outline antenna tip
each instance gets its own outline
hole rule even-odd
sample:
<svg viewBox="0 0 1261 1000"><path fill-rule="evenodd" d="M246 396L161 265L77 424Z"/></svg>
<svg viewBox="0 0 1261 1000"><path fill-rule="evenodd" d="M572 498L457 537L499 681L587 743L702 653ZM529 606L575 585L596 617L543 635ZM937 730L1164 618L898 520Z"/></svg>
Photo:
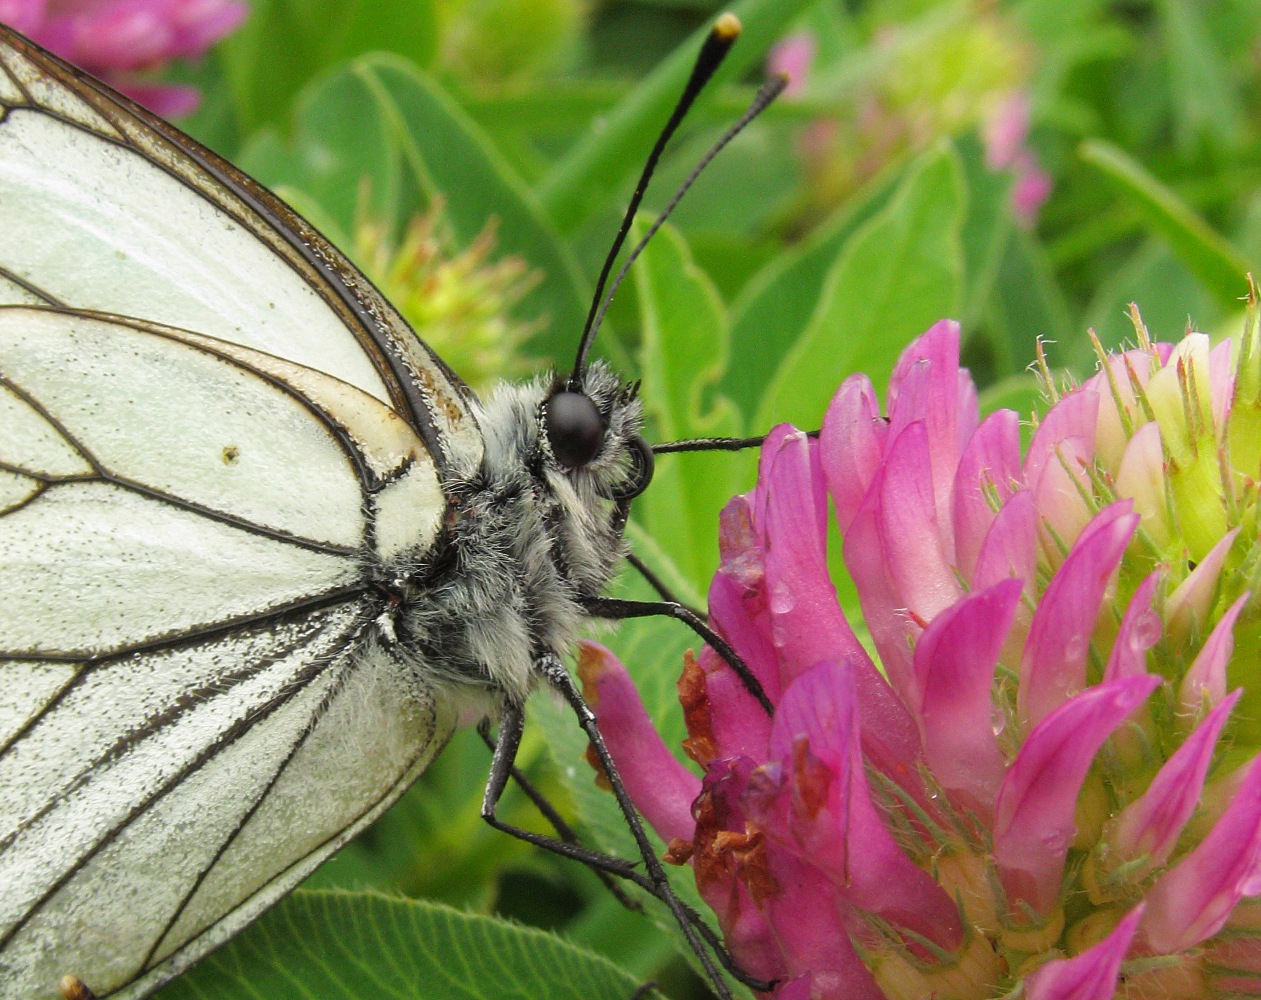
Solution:
<svg viewBox="0 0 1261 1000"><path fill-rule="evenodd" d="M726 42L731 43L738 37L742 30L742 25L738 17L733 13L729 11L720 14L713 26L711 33L719 39Z"/></svg>

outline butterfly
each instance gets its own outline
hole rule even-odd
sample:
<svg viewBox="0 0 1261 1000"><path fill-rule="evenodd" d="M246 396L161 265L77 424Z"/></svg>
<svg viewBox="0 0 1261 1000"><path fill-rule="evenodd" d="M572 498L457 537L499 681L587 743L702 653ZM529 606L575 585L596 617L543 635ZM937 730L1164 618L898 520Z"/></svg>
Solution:
<svg viewBox="0 0 1261 1000"><path fill-rule="evenodd" d="M512 765L526 696L542 682L561 690L600 749L592 718L561 661L591 613L624 618L637 609L599 596L622 563L628 508L653 475L637 388L586 355L596 326L590 319L572 373L475 396L340 252L271 192L192 139L8 29L0 30L0 797L0 995L42 999L66 995L142 998L240 930L386 810L438 754L462 717L500 719L485 812L490 820ZM648 876L625 863L553 841L546 845L641 883L666 900L693 940L693 930L647 848ZM688 85L698 91L735 35L715 29L709 67Z"/></svg>

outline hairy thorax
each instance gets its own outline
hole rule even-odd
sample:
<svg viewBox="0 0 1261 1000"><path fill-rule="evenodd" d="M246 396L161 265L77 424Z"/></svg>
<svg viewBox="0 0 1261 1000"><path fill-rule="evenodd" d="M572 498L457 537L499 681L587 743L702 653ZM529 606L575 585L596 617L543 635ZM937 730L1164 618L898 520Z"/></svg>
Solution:
<svg viewBox="0 0 1261 1000"><path fill-rule="evenodd" d="M573 646L585 617L585 603L601 594L622 560L625 510L610 498L628 465L619 442L639 432L640 405L605 368L592 367L587 391L609 408L608 460L580 470L567 470L550 459L542 440L539 412L548 390L546 382L501 386L476 414L485 440L485 458L476 476L446 485L450 504L441 542L420 561L402 559L384 573L401 584L395 626L400 650L427 682L484 689L486 694L522 702L533 686L535 661L545 652L564 653Z"/></svg>

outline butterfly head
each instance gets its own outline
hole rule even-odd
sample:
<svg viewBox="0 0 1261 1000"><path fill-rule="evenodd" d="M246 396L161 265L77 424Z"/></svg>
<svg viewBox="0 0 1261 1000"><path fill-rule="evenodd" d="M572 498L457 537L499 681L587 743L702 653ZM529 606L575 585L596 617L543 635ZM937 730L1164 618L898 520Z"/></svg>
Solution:
<svg viewBox="0 0 1261 1000"><path fill-rule="evenodd" d="M652 450L640 433L643 409L638 396L638 383L625 384L604 365L596 363L583 372L581 379L556 380L539 406L539 444L543 463L551 470L572 480L584 479L596 494L623 507L645 490L651 480L654 465Z"/></svg>

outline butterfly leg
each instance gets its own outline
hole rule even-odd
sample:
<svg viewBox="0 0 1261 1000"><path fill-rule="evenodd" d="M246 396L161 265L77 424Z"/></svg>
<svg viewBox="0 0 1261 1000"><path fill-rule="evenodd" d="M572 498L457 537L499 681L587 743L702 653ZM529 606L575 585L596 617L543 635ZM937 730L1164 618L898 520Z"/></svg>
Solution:
<svg viewBox="0 0 1261 1000"><path fill-rule="evenodd" d="M504 707L493 749L492 762L483 800L481 815L491 826L516 838L614 876L629 880L655 894L656 886L630 862L588 849L580 845L523 829L500 820L496 814L497 806L512 774L524 727L524 715L521 707L509 703Z"/></svg>
<svg viewBox="0 0 1261 1000"><path fill-rule="evenodd" d="M659 888L647 877L636 871L633 864L612 856L588 850L581 854L575 853L568 848L579 845L577 835L547 801L514 766L508 768L507 774L518 783L563 838L563 842L504 823L493 814L508 779L498 777L492 764L492 774L487 787L490 816L483 807L483 816L493 827L536 846L589 866L629 909L642 910L637 900L626 899L614 883L607 881L610 876L626 878L658 899L662 898ZM700 914L686 904L681 903L689 920L716 955L723 967L734 977L761 992L773 985L749 977L738 967L723 946L721 940ZM478 726L479 733L492 751L497 751L499 740L490 736L488 722ZM497 787L491 802L490 794L492 787ZM505 733L502 722L500 732Z"/></svg>
<svg viewBox="0 0 1261 1000"><path fill-rule="evenodd" d="M672 617L688 626L728 664L741 680L745 688L759 703L768 716L773 714L773 707L760 682L748 666L729 644L692 610L675 601L638 601L598 597L585 600L584 609L593 616L613 620L659 616Z"/></svg>
<svg viewBox="0 0 1261 1000"><path fill-rule="evenodd" d="M629 828L634 836L653 888L651 892L670 909L692 951L696 955L720 998L731 1000L730 990L713 963L711 954L700 941L703 937L726 970L759 993L769 991L775 984L755 979L742 972L722 947L716 936L695 911L678 899L656 854L597 726L595 714L586 703L573 679L559 658L547 653L537 661L537 667L552 687L565 698L594 749Z"/></svg>
<svg viewBox="0 0 1261 1000"><path fill-rule="evenodd" d="M578 835L551 803L516 766L512 765L509 769L510 777L552 827L563 842L573 845L580 845ZM627 895L609 873L603 869L595 868L593 872L612 895L626 909L638 912L643 910L641 902ZM493 753L496 747L496 741L490 734L488 720L484 720L478 727L478 733Z"/></svg>
<svg viewBox="0 0 1261 1000"><path fill-rule="evenodd" d="M672 592L662 579L641 559L634 552L628 552L626 557L627 561L643 578L654 591L666 602L680 605L701 621L707 621L707 615L701 610L684 602Z"/></svg>

